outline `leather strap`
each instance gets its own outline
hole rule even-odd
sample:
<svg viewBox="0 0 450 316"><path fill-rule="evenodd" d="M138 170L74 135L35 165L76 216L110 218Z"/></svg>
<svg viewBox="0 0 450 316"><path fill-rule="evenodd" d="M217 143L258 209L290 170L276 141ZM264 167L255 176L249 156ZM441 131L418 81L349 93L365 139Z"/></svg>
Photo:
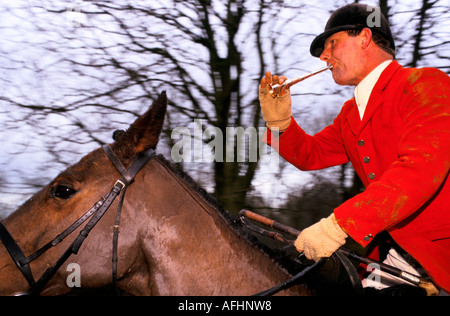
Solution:
<svg viewBox="0 0 450 316"><path fill-rule="evenodd" d="M151 149L139 155L128 170L124 166L108 145L104 145L103 149L114 166L122 176L121 180L117 180L110 192L98 202L75 222L50 242L28 257L25 257L22 251L1 221L0 222L0 239L4 244L8 252L28 282L30 289L25 294L39 294L50 280L69 257L73 254L77 254L81 246L91 231L107 211L110 207L118 195L123 192L121 197L116 215L113 237L113 263L112 267L113 283L116 284L117 278L117 264L118 230L126 189L134 180L136 176L141 170L155 154L155 150ZM75 240L66 250L53 266L47 269L37 282L35 283L29 263L36 259L49 249L57 245L74 231L93 215L91 219L81 231Z"/></svg>
<svg viewBox="0 0 450 316"><path fill-rule="evenodd" d="M109 145L104 145L103 148L108 157L114 166L119 172L122 176L122 178L128 186L133 181L135 174L134 176L130 175L129 171L126 169L120 160L114 153L112 149L111 149Z"/></svg>
<svg viewBox="0 0 450 316"><path fill-rule="evenodd" d="M122 180L126 183L125 187L123 189L123 193L121 197L116 215L115 222L113 230L112 261L112 283L115 288L117 284L118 253L119 228L122 209L127 187L133 182L135 177L140 171L155 154L153 149L147 150L149 151L143 153L139 156L128 170L126 169L110 147L109 145L105 145L102 147L112 163L122 176Z"/></svg>
<svg viewBox="0 0 450 316"><path fill-rule="evenodd" d="M2 222L0 220L0 239L3 243L18 268L24 276L30 286L33 286L35 282L32 273L31 269L29 265L20 265L20 261L25 259L25 256L16 242L12 237Z"/></svg>
<svg viewBox="0 0 450 316"><path fill-rule="evenodd" d="M94 206L71 225L63 232L57 236L51 241L34 253L26 258L20 261L20 265L24 265L28 264L39 257L49 249L56 246L74 231L97 211L104 204L105 198L97 202Z"/></svg>

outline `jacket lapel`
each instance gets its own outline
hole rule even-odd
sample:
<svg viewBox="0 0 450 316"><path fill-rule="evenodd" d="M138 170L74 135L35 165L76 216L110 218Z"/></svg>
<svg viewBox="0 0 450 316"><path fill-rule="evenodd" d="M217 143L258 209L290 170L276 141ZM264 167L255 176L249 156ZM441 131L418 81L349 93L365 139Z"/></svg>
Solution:
<svg viewBox="0 0 450 316"><path fill-rule="evenodd" d="M364 114L363 120L361 121L358 108L356 102L354 98L351 100L353 104L352 108L349 113L348 117L348 121L351 129L353 133L357 136L361 133L364 128L371 119L381 105L383 104L384 100L382 93L395 73L402 67L394 60L384 71L380 77L373 90L369 99L366 110Z"/></svg>
<svg viewBox="0 0 450 316"><path fill-rule="evenodd" d="M347 119L351 130L355 136L357 135L360 129L361 123L361 121L359 111L356 102L355 97L348 102L351 102L351 108L347 116Z"/></svg>

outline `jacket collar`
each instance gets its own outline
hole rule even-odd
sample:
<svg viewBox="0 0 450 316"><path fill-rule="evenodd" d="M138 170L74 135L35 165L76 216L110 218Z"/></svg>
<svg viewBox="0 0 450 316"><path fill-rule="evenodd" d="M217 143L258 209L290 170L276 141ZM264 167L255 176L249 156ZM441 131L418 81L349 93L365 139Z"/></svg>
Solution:
<svg viewBox="0 0 450 316"><path fill-rule="evenodd" d="M367 124L370 120L379 107L383 104L384 100L382 93L394 75L402 66L398 64L398 62L394 60L383 72L374 87L370 96L364 116L362 121L361 121L358 108L356 102L354 98L350 100L352 107L347 117L350 127L352 131L357 136Z"/></svg>

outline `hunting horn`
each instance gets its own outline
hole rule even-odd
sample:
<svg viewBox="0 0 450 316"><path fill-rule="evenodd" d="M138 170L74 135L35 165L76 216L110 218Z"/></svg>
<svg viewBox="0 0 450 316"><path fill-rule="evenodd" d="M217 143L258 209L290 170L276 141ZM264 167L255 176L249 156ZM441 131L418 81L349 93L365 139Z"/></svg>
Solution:
<svg viewBox="0 0 450 316"><path fill-rule="evenodd" d="M284 87L289 88L294 85L302 81L325 71L333 68L332 65L328 65L328 66L315 71L303 76L293 79L289 79L282 84L269 85L272 90L270 92L273 98L274 98L278 97L281 92L281 89Z"/></svg>

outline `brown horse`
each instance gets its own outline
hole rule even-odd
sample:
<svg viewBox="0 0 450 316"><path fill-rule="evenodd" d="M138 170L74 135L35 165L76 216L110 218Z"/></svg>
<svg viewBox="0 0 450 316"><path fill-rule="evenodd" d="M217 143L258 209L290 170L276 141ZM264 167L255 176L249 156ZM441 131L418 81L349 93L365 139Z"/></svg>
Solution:
<svg viewBox="0 0 450 316"><path fill-rule="evenodd" d="M135 295L251 295L280 284L289 278L289 274L256 246L239 221L225 211L191 181L180 175L163 157L157 156L151 159L137 175L134 182L127 189L121 214L118 250L117 286L128 293ZM4 221L4 225L25 255L33 253L63 231L106 195L120 176L103 149L99 148L86 156L78 163L63 172ZM68 286L72 271L70 263L76 263L79 268L79 277L82 288L97 288L111 284L111 272L113 228L119 201L116 200L87 237L76 255L72 254L40 292L44 295L63 295L72 289ZM110 147L125 167L129 167L138 155L157 145L162 127L167 105L167 99L164 92L147 112L136 120ZM0 242L0 295L8 295L27 290L27 282ZM82 229L82 225L60 243L29 264L34 276L39 277L60 258ZM304 288L297 287L282 294L305 294Z"/></svg>

